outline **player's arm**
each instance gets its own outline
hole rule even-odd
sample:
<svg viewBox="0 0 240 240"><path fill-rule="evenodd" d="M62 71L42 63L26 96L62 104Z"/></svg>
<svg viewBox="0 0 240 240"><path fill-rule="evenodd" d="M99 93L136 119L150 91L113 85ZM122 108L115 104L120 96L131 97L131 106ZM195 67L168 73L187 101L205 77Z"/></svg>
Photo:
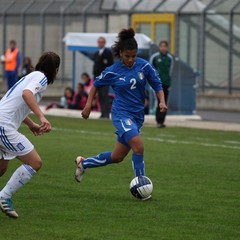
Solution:
<svg viewBox="0 0 240 240"><path fill-rule="evenodd" d="M91 112L92 103L96 94L97 90L97 88L93 85L88 96L87 102L82 112L82 117L85 119L87 119L89 116Z"/></svg>
<svg viewBox="0 0 240 240"><path fill-rule="evenodd" d="M23 122L26 124L33 133L36 137L37 136L42 135L43 131L42 133L40 129L41 128L39 124L36 123L28 117L26 117Z"/></svg>
<svg viewBox="0 0 240 240"><path fill-rule="evenodd" d="M160 112L166 112L167 111L167 107L165 101L164 93L163 90L161 90L157 92L157 96L159 100L160 104L159 102Z"/></svg>
<svg viewBox="0 0 240 240"><path fill-rule="evenodd" d="M156 70L149 64L148 64L146 68L146 73L148 81L150 85L154 90L156 93L160 103L159 104L160 110L161 112L165 112L167 111L167 107L165 101L164 92L163 92L161 80Z"/></svg>
<svg viewBox="0 0 240 240"><path fill-rule="evenodd" d="M41 131L44 132L50 132L51 130L51 126L50 122L46 119L43 113L39 107L37 103L34 95L30 90L26 89L23 92L22 96L24 100L27 105L31 110L39 119L41 123L40 128Z"/></svg>
<svg viewBox="0 0 240 240"><path fill-rule="evenodd" d="M109 86L113 84L112 83L114 75L119 75L112 72L112 69L110 72L109 69L111 67L108 67L95 79L94 84L91 89L89 94L87 102L82 112L82 117L86 119L89 117L91 111L92 103L96 94L98 88L105 86Z"/></svg>

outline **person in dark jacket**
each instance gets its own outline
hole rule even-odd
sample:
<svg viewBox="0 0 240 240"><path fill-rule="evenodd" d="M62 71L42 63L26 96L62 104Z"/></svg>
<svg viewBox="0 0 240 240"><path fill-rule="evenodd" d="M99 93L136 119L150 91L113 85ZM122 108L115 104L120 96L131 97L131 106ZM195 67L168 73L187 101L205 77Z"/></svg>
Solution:
<svg viewBox="0 0 240 240"><path fill-rule="evenodd" d="M98 42L98 46L99 50L94 54L94 62L93 71L94 79L99 76L104 69L109 66L113 64L113 55L111 51L109 49L105 48L106 41L104 37L99 37ZM101 88L98 91L99 100L101 108L101 117L99 118L109 118L110 108L109 99L108 95L109 87L105 86Z"/></svg>
<svg viewBox="0 0 240 240"><path fill-rule="evenodd" d="M159 49L160 51L152 55L150 59L150 63L154 66L159 74L161 80L165 98L165 102L167 103L169 92L169 91L171 84L171 77L173 66L173 59L172 55L169 54L168 49L168 42L164 40L165 41L160 41L159 45ZM164 120L165 122L166 113L168 112L160 112L159 109L159 103L158 101L156 112L156 117L157 125L160 129L165 127Z"/></svg>

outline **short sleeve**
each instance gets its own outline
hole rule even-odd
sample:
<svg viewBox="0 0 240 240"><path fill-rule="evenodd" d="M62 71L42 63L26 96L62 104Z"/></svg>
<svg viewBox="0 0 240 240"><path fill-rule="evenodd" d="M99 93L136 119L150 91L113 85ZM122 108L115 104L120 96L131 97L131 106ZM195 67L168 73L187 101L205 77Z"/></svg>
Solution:
<svg viewBox="0 0 240 240"><path fill-rule="evenodd" d="M145 68L145 72L146 72L145 74L147 78L148 82L153 89L156 93L162 90L162 83L158 73L155 69L151 64L147 63L144 68Z"/></svg>
<svg viewBox="0 0 240 240"><path fill-rule="evenodd" d="M109 71L107 69L105 70L95 79L94 84L95 87L98 88L105 86L109 86L113 85L114 78L119 75L119 74Z"/></svg>
<svg viewBox="0 0 240 240"><path fill-rule="evenodd" d="M28 83L24 89L25 90L30 90L33 94L34 95L38 94L36 93L41 93L45 91L47 87L48 81L44 74L37 74L37 73L32 76L31 75L31 79L29 79L29 85Z"/></svg>

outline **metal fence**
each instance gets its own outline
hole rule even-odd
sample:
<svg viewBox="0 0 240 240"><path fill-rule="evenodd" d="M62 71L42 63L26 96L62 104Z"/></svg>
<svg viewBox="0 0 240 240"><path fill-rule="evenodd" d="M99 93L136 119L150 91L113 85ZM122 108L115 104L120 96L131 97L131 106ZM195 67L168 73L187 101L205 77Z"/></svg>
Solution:
<svg viewBox="0 0 240 240"><path fill-rule="evenodd" d="M4 53L11 38L16 40L22 56L30 56L35 64L42 51L51 50L58 52L61 56L62 62L60 77L64 82L71 78L71 55L66 49L62 39L67 32L117 32L122 28L132 25L138 31L147 34L157 43L164 38L170 41L172 53L201 73L198 82L198 91L219 91L231 94L240 92L240 0L230 0L226 1L220 0L147 0L48 0L0 0L0 15L1 19L0 26L1 37L0 42L0 54ZM2 70L0 75L4 75Z"/></svg>

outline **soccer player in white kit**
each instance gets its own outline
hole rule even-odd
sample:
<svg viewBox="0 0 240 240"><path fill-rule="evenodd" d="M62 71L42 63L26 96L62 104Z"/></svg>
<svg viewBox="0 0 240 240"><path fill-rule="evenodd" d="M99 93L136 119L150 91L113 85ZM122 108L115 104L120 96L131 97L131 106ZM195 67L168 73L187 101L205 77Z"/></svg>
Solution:
<svg viewBox="0 0 240 240"><path fill-rule="evenodd" d="M25 136L18 132L18 129L23 121L35 135L38 136L51 131L51 124L45 117L38 104L42 96L48 85L53 83L58 71L60 63L60 58L55 52L45 52L40 58L35 68L35 71L20 79L3 97L0 102L0 177L6 172L8 166L9 160L16 158L23 163L14 173L3 189L0 192L0 207L3 212L10 217L17 218L18 216L17 212L14 210L11 198L14 193L21 187L27 183L36 173L41 168L42 162L40 157L32 144ZM40 122L39 124L31 120L28 116L31 110L38 118Z"/></svg>

